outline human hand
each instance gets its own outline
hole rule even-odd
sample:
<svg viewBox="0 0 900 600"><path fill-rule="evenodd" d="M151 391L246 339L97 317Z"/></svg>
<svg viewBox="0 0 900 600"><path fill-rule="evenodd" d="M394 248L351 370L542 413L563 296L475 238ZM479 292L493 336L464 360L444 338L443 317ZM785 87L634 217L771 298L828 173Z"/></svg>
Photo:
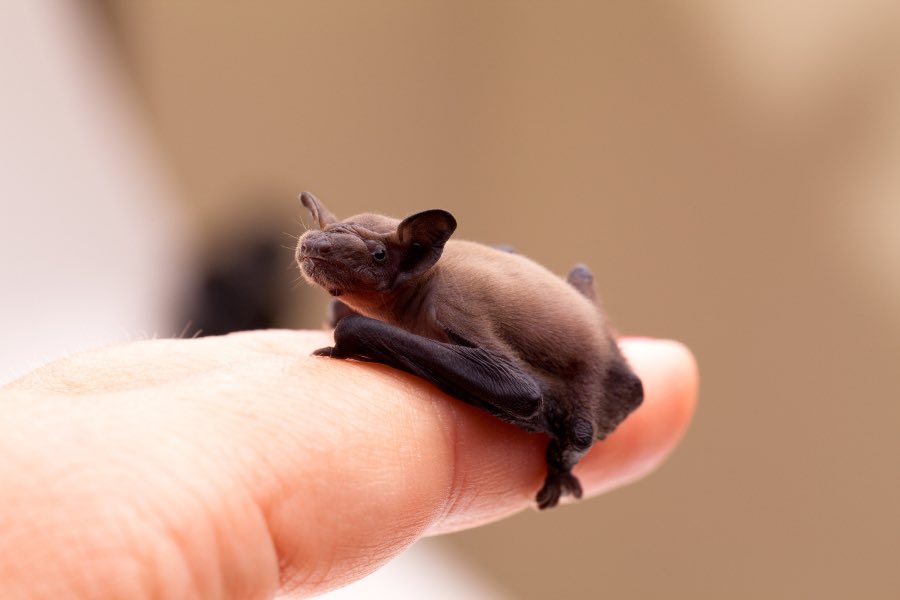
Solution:
<svg viewBox="0 0 900 600"><path fill-rule="evenodd" d="M327 332L263 331L191 340L151 340L85 352L47 365L0 391L0 597L269 597L279 592L320 593L361 578L423 536L457 530L499 519L528 507L544 476L545 437L524 432L442 393L419 379L380 365L311 357L309 352L330 342ZM591 497L644 476L663 461L686 430L696 402L697 372L691 353L675 342L625 338L621 347L645 387L645 403L604 441L596 444L574 471Z"/></svg>

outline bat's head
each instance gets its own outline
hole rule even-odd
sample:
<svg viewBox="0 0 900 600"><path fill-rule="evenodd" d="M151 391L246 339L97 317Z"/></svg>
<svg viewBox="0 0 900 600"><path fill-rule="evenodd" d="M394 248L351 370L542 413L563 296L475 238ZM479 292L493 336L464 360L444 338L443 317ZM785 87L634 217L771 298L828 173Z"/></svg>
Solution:
<svg viewBox="0 0 900 600"><path fill-rule="evenodd" d="M456 228L456 221L450 213L437 209L416 213L401 221L376 214L362 214L340 221L312 194L304 192L300 197L301 202L310 212L317 229L309 230L300 237L294 256L303 275L309 282L319 285L335 296L351 293L388 293L403 285L414 283L428 272L440 258L445 244Z"/></svg>

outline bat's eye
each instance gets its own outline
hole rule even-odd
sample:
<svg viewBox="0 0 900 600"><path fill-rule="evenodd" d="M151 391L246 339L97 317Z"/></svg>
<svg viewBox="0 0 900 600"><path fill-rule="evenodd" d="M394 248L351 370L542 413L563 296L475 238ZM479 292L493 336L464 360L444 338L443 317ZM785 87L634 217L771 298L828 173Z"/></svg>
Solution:
<svg viewBox="0 0 900 600"><path fill-rule="evenodd" d="M382 262L386 259L387 255L385 249L380 248L371 253L374 260L378 262Z"/></svg>

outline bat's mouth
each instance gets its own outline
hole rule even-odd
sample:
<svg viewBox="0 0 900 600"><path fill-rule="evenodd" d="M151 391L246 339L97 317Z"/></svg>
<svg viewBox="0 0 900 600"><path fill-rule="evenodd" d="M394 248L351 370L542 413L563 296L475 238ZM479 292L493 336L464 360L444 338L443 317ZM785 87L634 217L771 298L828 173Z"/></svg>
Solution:
<svg viewBox="0 0 900 600"><path fill-rule="evenodd" d="M342 287L332 276L335 265L329 260L318 257L310 256L297 256L297 262L304 277L309 281L323 288L331 295L335 297L342 295L344 291Z"/></svg>

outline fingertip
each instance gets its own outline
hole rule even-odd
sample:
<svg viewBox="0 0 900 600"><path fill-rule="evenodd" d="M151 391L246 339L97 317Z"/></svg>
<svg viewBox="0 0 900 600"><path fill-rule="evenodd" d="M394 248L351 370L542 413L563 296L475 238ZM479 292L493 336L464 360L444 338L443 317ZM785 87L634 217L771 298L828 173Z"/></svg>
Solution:
<svg viewBox="0 0 900 600"><path fill-rule="evenodd" d="M686 345L677 340L648 338L623 338L620 342L620 346L627 359L644 383L645 397L650 402L663 402L669 404L679 417L676 423L686 428L696 408L699 386L699 368L695 355Z"/></svg>
<svg viewBox="0 0 900 600"><path fill-rule="evenodd" d="M644 384L645 400L606 440L596 443L574 472L580 478L586 496L594 496L642 478L661 465L672 452L688 428L696 405L698 382L697 363L691 351L682 343L671 340L628 338L620 342L624 354ZM432 529L432 533L451 531L494 520L522 509L529 505L544 476L546 467L543 458L544 438L520 432L473 408L460 406L455 409L459 421L462 446L478 452L457 450L457 468L467 473L463 497ZM564 498L562 504L570 503L572 498Z"/></svg>
<svg viewBox="0 0 900 600"><path fill-rule="evenodd" d="M620 339L620 346L630 364L642 381L644 388L644 403L618 427L605 441L598 443L575 470L582 477L589 495L596 495L644 477L664 463L683 437L689 426L696 408L699 377L697 362L692 352L683 343L673 340L638 338Z"/></svg>

